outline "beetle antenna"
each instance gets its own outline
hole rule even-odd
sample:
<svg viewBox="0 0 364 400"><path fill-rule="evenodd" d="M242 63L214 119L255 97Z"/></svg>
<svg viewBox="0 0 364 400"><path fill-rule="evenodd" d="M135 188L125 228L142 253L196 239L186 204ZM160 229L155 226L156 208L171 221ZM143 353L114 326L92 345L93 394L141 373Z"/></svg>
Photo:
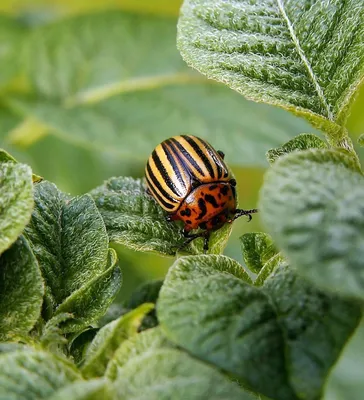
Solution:
<svg viewBox="0 0 364 400"><path fill-rule="evenodd" d="M240 217L244 215L247 215L249 219L248 218L248 222L250 222L252 218L252 215L250 214L257 213L258 211L258 209L245 210L241 209L237 209L234 216L233 220L235 220Z"/></svg>

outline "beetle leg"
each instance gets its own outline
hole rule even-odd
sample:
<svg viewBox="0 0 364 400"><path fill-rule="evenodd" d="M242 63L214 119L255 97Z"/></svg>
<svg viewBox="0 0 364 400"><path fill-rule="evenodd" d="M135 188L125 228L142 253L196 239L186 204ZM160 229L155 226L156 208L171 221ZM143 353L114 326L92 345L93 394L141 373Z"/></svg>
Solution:
<svg viewBox="0 0 364 400"><path fill-rule="evenodd" d="M210 234L210 232L208 231L200 232L195 234L191 234L187 231L183 230L183 236L187 239L181 247L182 248L186 247L187 245L195 239L200 238L204 238L204 244L203 248L205 254L208 249L208 245Z"/></svg>
<svg viewBox="0 0 364 400"><path fill-rule="evenodd" d="M208 231L207 230L204 236L204 244L203 249L205 254L208 250L209 246L210 232Z"/></svg>
<svg viewBox="0 0 364 400"><path fill-rule="evenodd" d="M222 150L217 150L217 152L220 156L223 160L225 156L224 152L220 151Z"/></svg>
<svg viewBox="0 0 364 400"><path fill-rule="evenodd" d="M248 222L250 222L252 218L252 215L250 214L257 213L258 211L257 209L245 210L241 209L237 209L235 212L235 215L233 219L231 220L233 221L240 217L240 216L247 215L248 217Z"/></svg>

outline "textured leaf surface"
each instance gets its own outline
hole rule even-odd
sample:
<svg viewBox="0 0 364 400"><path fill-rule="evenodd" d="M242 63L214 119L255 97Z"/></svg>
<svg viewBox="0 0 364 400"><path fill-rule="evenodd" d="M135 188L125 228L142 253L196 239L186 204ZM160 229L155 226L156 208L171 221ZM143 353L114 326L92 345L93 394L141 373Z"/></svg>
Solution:
<svg viewBox="0 0 364 400"><path fill-rule="evenodd" d="M59 390L53 395L48 399L51 400L101 400L112 400L113 398L111 394L106 381L101 379L93 379L95 380L82 381L73 383Z"/></svg>
<svg viewBox="0 0 364 400"><path fill-rule="evenodd" d="M168 340L159 327L140 332L138 335L135 335L121 343L120 347L116 351L113 358L108 365L105 375L108 379L114 380L118 377L119 371L123 372L122 368L126 366L129 362L133 363L137 358L141 359L146 355L152 355L156 350L166 348L174 348L174 345Z"/></svg>
<svg viewBox="0 0 364 400"><path fill-rule="evenodd" d="M17 160L6 151L2 149L0 149L0 163L5 163L9 162L10 163L17 163ZM33 174L32 177L33 182L38 182L42 180L43 178L37 175Z"/></svg>
<svg viewBox="0 0 364 400"><path fill-rule="evenodd" d="M168 137L185 132L190 132L209 140L218 148L225 150L228 162L243 165L265 165L265 153L269 148L276 147L300 132L306 130L308 126L287 113L247 101L227 88L208 81L186 67L176 48L176 20L168 18L125 14L113 11L107 13L79 16L37 28L31 38L28 50L27 72L38 98L28 101L14 99L10 104L17 112L37 120L50 129L50 133L74 145L111 152L117 155L144 162L157 144ZM27 142L33 132L23 136ZM226 136L232 146L226 147Z"/></svg>
<svg viewBox="0 0 364 400"><path fill-rule="evenodd" d="M122 274L117 262L116 252L112 249L109 249L109 260L104 272L99 274L85 282L80 289L76 290L60 304L55 313L55 319L59 314L68 313L72 314L72 318L60 324L61 330L65 333L80 331L101 317L106 311L115 298L122 284Z"/></svg>
<svg viewBox="0 0 364 400"><path fill-rule="evenodd" d="M51 395L59 389L64 387L74 381L81 378L80 374L69 364L65 362L49 353L42 352L22 351L9 353L4 355L0 355L0 399L5 400L30 400L49 399Z"/></svg>
<svg viewBox="0 0 364 400"><path fill-rule="evenodd" d="M245 400L251 400L255 397L243 391L237 384L232 382L217 371L210 367L192 358L186 354L172 349L162 349L154 351L139 358L136 358L120 371L119 377L115 382L115 389L117 390L118 398L122 400L142 399L149 400L188 399L195 400L206 399L217 400L223 398Z"/></svg>
<svg viewBox="0 0 364 400"><path fill-rule="evenodd" d="M93 340L87 350L84 364L82 369L84 376L91 377L101 376L104 374L107 364L120 344L131 336L137 333L138 328L142 320L147 313L153 309L153 304L148 303L143 305L102 327Z"/></svg>
<svg viewBox="0 0 364 400"><path fill-rule="evenodd" d="M243 253L243 257L246 265L252 272L257 273L263 268L265 263L269 261L277 252L277 251L269 235L261 232L256 233L247 233L240 237L241 244Z"/></svg>
<svg viewBox="0 0 364 400"><path fill-rule="evenodd" d="M326 376L348 338L356 327L360 314L359 308L334 297L330 297L314 289L285 266L279 267L266 281L262 288L251 287L244 279L243 269L235 262L223 256L190 256L181 258L170 269L160 293L157 310L161 326L168 339L187 350L195 356L218 366L266 396L283 400L302 398L309 399L319 398ZM307 383L309 374L315 374L314 384ZM316 348L321 350L317 353L310 348Z"/></svg>
<svg viewBox="0 0 364 400"><path fill-rule="evenodd" d="M26 240L21 236L12 246L12 247L2 254L0 258L0 340L3 341L17 335L21 336L26 334L32 329L40 315L44 291L43 282L39 267L35 258Z"/></svg>
<svg viewBox="0 0 364 400"><path fill-rule="evenodd" d="M338 129L333 123L344 124L353 94L362 79L364 63L364 48L362 44L364 29L362 4L355 0L346 1L336 0L329 1L313 0L298 1L294 0L235 1L231 0L185 0L179 22L178 45L184 59L191 65L209 77L225 83L248 98L280 106L308 118L311 122L327 131L334 131Z"/></svg>
<svg viewBox="0 0 364 400"><path fill-rule="evenodd" d="M270 276L265 282L263 289L269 297L277 315L277 319L282 330L286 344L285 358L291 384L299 398L308 399L322 398L322 387L330 370L335 363L343 347L351 336L360 320L361 314L359 306L347 302L335 297L328 296L313 288L311 284L299 277L287 266L282 266L275 271L274 275Z"/></svg>
<svg viewBox="0 0 364 400"><path fill-rule="evenodd" d="M182 247L186 241L182 234L182 225L176 222L171 223L166 221L166 214L163 210L146 192L146 188L142 181L129 178L111 178L101 186L93 190L91 194L103 218L111 242L119 243L138 251L153 251L168 255L175 255L178 250L195 253L202 252L203 240L198 238L192 245ZM209 252L215 252L220 253L230 233L232 226L228 225L212 234Z"/></svg>
<svg viewBox="0 0 364 400"><path fill-rule="evenodd" d="M317 286L349 296L364 298L364 208L362 200L364 193L364 177L352 169L351 159L344 154L329 150L312 150L288 155L276 162L272 169L268 171L261 193L260 206L262 219L277 244L281 248L292 264L296 266L299 272L308 278Z"/></svg>
<svg viewBox="0 0 364 400"><path fill-rule="evenodd" d="M298 151L305 150L313 148L328 148L325 142L317 136L312 134L301 134L299 135L278 148L272 149L267 152L267 157L268 161L272 164L278 159L284 155L290 153L294 151Z"/></svg>
<svg viewBox="0 0 364 400"><path fill-rule="evenodd" d="M86 195L69 200L67 196L60 192L54 184L45 181L35 185L35 207L30 224L26 227L26 234L31 243L45 279L47 287L47 293L54 308L74 292L78 290L89 281L104 272L107 264L108 244L108 238L103 221L91 197Z"/></svg>
<svg viewBox="0 0 364 400"><path fill-rule="evenodd" d="M0 254L12 244L22 232L25 226L30 219L34 203L33 198L32 175L31 170L28 166L21 164L15 164L12 162L0 163Z"/></svg>

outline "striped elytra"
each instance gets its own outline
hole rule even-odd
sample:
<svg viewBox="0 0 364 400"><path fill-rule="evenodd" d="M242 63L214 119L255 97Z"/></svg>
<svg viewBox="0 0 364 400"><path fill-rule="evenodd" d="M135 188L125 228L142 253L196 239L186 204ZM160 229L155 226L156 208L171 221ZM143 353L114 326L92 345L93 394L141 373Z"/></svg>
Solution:
<svg viewBox="0 0 364 400"><path fill-rule="evenodd" d="M236 183L223 159L224 155L221 151L217 151L203 139L190 135L182 135L170 138L162 142L154 149L147 162L145 172L148 192L168 214L167 218L169 221L180 220L184 222L183 234L189 239L186 243L198 237L205 237L204 251L208 249L208 241L210 232L220 228L227 222L231 222L241 215L248 215L250 221L251 215L258 210L237 210L235 187ZM195 229L200 229L199 233L193 234L189 232Z"/></svg>

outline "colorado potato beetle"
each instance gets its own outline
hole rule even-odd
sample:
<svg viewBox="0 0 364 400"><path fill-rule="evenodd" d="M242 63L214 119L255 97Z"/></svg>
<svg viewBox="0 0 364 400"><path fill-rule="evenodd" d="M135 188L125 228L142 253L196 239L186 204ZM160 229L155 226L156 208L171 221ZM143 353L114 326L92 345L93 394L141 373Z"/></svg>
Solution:
<svg viewBox="0 0 364 400"><path fill-rule="evenodd" d="M167 221L181 220L184 224L183 233L187 240L185 245L194 239L200 237L204 237L204 251L208 250L208 244L210 233L215 230L243 215L247 215L250 221L252 217L251 214L256 213L256 209L247 210L237 209L236 190L236 182L224 161L224 153L216 150L204 140L190 135L183 135L170 138L162 142L154 150L147 161L145 172L148 192L167 213ZM190 233L196 229L201 229L196 233Z"/></svg>

